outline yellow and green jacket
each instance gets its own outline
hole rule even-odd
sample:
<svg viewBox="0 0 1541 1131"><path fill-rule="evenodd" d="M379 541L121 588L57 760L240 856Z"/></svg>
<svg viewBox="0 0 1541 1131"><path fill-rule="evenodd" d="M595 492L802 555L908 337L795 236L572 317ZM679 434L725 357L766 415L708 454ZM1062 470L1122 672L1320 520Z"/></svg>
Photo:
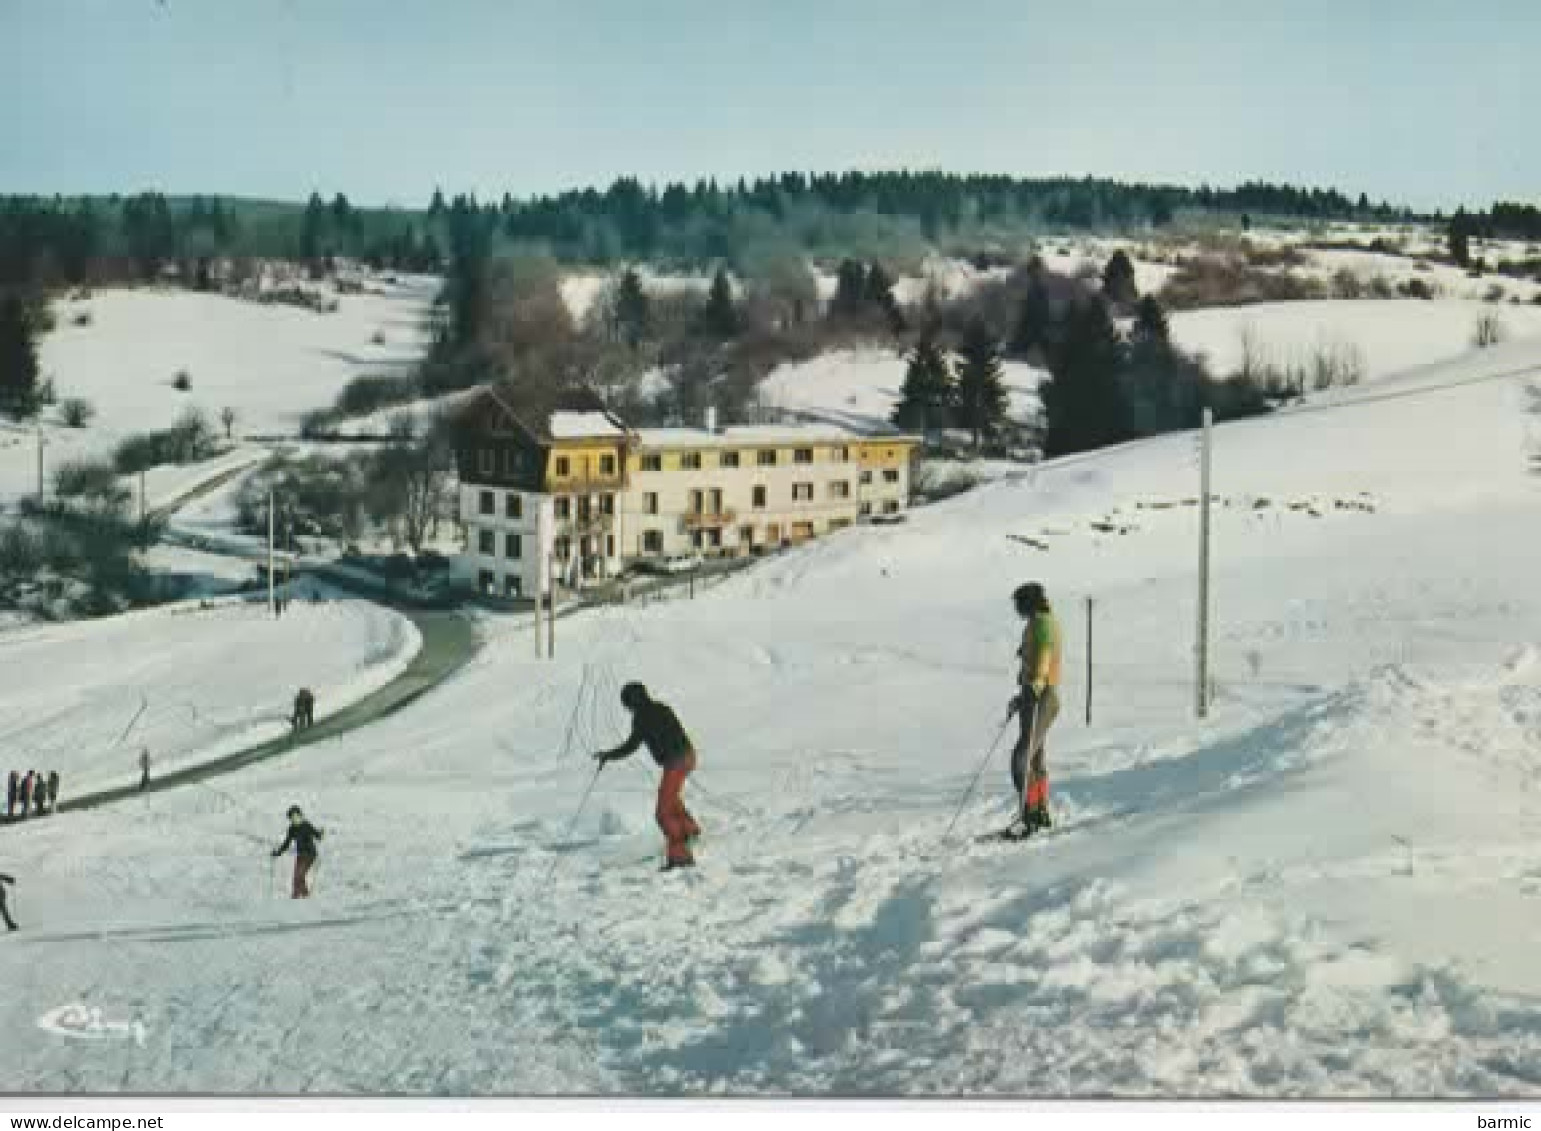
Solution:
<svg viewBox="0 0 1541 1131"><path fill-rule="evenodd" d="M1031 618L1026 625L1018 652L1021 663L1018 686L1029 688L1035 683L1040 682L1057 689L1061 681L1062 657L1062 640L1060 627L1051 609L1046 607Z"/></svg>

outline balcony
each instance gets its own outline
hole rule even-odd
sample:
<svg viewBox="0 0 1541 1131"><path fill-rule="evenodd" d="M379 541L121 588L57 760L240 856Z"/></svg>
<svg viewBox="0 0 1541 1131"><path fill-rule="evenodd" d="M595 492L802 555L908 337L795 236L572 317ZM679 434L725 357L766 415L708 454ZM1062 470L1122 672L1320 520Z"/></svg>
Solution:
<svg viewBox="0 0 1541 1131"><path fill-rule="evenodd" d="M575 510L566 517L557 517L554 521L555 529L561 533L589 534L596 533L609 533L615 529L616 515L603 513L598 510L583 512Z"/></svg>
<svg viewBox="0 0 1541 1131"><path fill-rule="evenodd" d="M681 516L680 529L687 533L699 530L723 529L733 524L736 518L736 513L730 509L716 512L688 512Z"/></svg>

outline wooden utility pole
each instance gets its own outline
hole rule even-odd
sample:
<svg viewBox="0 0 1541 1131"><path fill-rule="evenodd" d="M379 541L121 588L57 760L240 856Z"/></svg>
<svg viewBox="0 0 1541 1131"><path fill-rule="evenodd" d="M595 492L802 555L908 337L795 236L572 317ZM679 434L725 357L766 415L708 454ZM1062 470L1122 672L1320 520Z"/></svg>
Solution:
<svg viewBox="0 0 1541 1131"><path fill-rule="evenodd" d="M268 601L270 615L276 617L275 569L274 554L275 519L274 509L275 501L274 491L270 488L269 496L268 549L267 561L268 583Z"/></svg>
<svg viewBox="0 0 1541 1131"><path fill-rule="evenodd" d="M1092 723L1093 679L1093 597L1086 597L1086 668L1085 691L1085 721L1089 727Z"/></svg>
<svg viewBox="0 0 1541 1131"><path fill-rule="evenodd" d="M1205 408L1203 414L1200 461L1201 465L1201 484L1196 651L1196 709L1198 718L1203 719L1207 716L1209 701L1209 638L1211 448L1212 440L1212 410Z"/></svg>
<svg viewBox="0 0 1541 1131"><path fill-rule="evenodd" d="M548 587L547 614L547 627L548 637L547 658L555 659L555 632L556 584L555 559L553 553L548 560L551 581Z"/></svg>

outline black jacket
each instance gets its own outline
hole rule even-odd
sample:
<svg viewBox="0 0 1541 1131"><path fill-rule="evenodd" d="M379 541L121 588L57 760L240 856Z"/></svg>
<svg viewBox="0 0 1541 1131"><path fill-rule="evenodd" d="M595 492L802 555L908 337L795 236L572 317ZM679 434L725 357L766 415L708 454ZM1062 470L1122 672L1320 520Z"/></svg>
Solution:
<svg viewBox="0 0 1541 1131"><path fill-rule="evenodd" d="M296 824L291 823L284 841L275 852L275 856L283 854L292 843L296 849L296 854L302 856L317 856L317 842L325 834L305 819Z"/></svg>
<svg viewBox="0 0 1541 1131"><path fill-rule="evenodd" d="M693 744L672 709L663 703L650 700L639 707L633 714L633 726L631 734L624 744L605 754L606 760L615 760L630 756L642 745L646 745L658 765L667 769L683 761L693 750Z"/></svg>

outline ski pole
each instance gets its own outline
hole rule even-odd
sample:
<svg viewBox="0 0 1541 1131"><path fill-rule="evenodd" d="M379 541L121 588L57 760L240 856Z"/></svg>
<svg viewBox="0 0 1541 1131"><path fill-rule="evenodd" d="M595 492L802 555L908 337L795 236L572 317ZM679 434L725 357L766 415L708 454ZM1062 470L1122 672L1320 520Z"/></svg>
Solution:
<svg viewBox="0 0 1541 1131"><path fill-rule="evenodd" d="M591 778L569 823L560 844L564 848L570 843L572 834L581 815L596 785L605 763L600 761L596 767L594 774ZM561 859L560 851L553 854L552 864L543 883L542 888L548 887Z"/></svg>
<svg viewBox="0 0 1541 1131"><path fill-rule="evenodd" d="M989 749L980 763L962 798L942 839L944 843L950 838L955 826L986 767L992 759L1011 722L1014 712L1011 712L1001 725Z"/></svg>

